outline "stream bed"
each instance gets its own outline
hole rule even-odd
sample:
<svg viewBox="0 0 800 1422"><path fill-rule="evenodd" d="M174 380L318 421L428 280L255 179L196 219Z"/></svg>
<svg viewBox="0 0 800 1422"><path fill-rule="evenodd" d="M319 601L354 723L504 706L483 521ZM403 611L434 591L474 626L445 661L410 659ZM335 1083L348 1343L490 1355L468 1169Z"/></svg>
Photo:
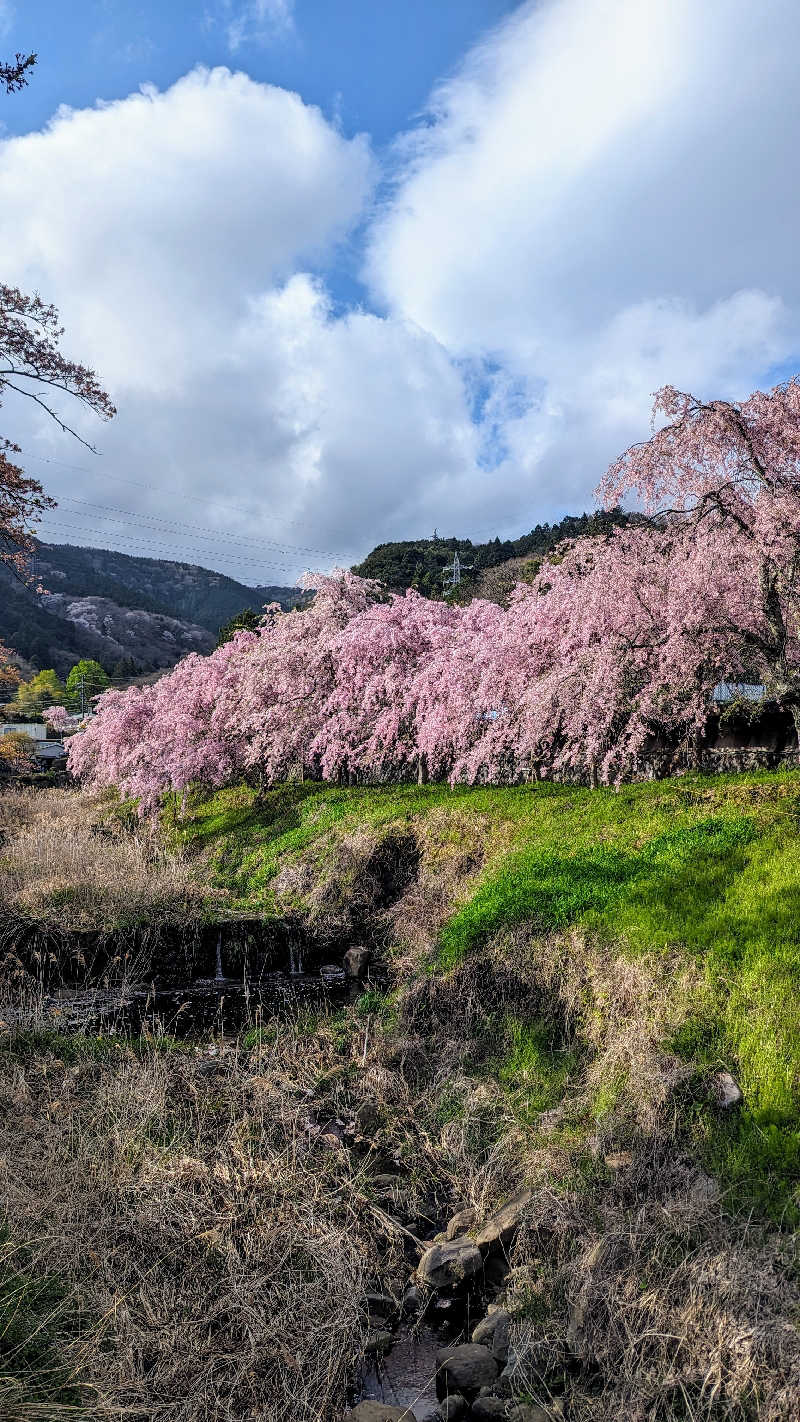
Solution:
<svg viewBox="0 0 800 1422"><path fill-rule="evenodd" d="M162 1030L173 1036L184 1037L206 1032L231 1033L260 1018L283 1014L294 1007L326 1001L345 1002L353 990L361 991L337 964L323 964L314 971L275 971L264 974L256 981L229 977L199 978L179 986L139 983L102 986L64 986L38 998L37 1012L62 1030L125 1034Z"/></svg>

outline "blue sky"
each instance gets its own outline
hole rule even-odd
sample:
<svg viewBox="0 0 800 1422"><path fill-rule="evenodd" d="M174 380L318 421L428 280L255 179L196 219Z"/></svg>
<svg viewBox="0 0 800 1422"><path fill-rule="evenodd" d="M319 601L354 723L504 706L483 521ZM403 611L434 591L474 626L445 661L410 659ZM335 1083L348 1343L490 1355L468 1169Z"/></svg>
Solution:
<svg viewBox="0 0 800 1422"><path fill-rule="evenodd" d="M792 374L800 342L799 199L791 181L800 125L795 59L800 40L797 0L770 0L770 25L748 0L459 0L83 0L0 0L1 52L36 49L40 57L27 91L2 101L0 266L5 278L57 302L66 327L65 348L100 371L120 411L110 426L80 425L98 457L7 400L3 432L23 444L29 465L60 501L43 528L48 537L202 562L252 582L291 581L304 567L354 561L377 541L443 530L476 537L512 534L589 506L608 460L647 431L651 393L662 383L733 397Z"/></svg>
<svg viewBox="0 0 800 1422"><path fill-rule="evenodd" d="M270 21L268 11L232 46L230 32L238 8L217 0L73 0L27 0L17 4L6 29L6 48L39 51L36 81L3 113L7 130L18 133L41 127L62 102L78 108L126 95L146 81L165 89L194 65L240 64L253 78L293 90L340 122L346 134L368 131L376 145L386 145L420 113L435 82L455 66L475 40L515 6L507 0L326 0L296 0L290 25Z"/></svg>

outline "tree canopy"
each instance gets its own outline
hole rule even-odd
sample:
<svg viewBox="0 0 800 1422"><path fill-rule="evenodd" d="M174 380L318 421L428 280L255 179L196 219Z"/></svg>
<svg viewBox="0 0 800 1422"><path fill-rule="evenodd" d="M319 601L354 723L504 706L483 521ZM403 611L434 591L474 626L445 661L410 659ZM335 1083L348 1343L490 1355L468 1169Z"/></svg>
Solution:
<svg viewBox="0 0 800 1422"><path fill-rule="evenodd" d="M654 416L664 421L649 440L628 450L611 465L600 491L612 510L625 494L639 499L647 515L613 522L595 536L565 540L513 594L507 608L478 598L463 606L423 597L415 590L389 595L379 582L344 572L318 578L315 600L303 613L272 609L255 630L239 630L209 657L189 657L154 686L104 694L93 726L71 744L71 768L98 783L116 783L151 806L166 789L183 789L195 780L217 786L244 774L274 781L296 774L381 780L431 776L470 781L497 781L544 776L607 783L696 757L720 680L763 683L771 703L800 725L800 383L793 380L741 403L705 402L667 387L656 396Z"/></svg>

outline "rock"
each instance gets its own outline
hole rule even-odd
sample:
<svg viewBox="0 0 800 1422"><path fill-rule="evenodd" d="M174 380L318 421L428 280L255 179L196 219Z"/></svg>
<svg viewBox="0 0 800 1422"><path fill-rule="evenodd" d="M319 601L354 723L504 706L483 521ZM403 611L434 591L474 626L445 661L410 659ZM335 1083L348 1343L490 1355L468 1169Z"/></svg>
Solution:
<svg viewBox="0 0 800 1422"><path fill-rule="evenodd" d="M505 1364L508 1359L510 1316L505 1309L497 1309L482 1320L472 1332L472 1342L482 1344L490 1349L495 1360L500 1364Z"/></svg>
<svg viewBox="0 0 800 1422"><path fill-rule="evenodd" d="M364 1295L364 1303L371 1323L382 1323L396 1312L397 1304L391 1296L381 1293L369 1292Z"/></svg>
<svg viewBox="0 0 800 1422"><path fill-rule="evenodd" d="M433 1288L442 1288L454 1283L458 1283L474 1275L481 1269L483 1261L480 1251L472 1240L465 1238L458 1238L451 1241L434 1245L425 1251L418 1266L417 1275L421 1282Z"/></svg>
<svg viewBox="0 0 800 1422"><path fill-rule="evenodd" d="M366 1400L361 1402L344 1416L343 1422L415 1422L414 1413L409 1409L405 1409L381 1402L370 1400Z"/></svg>
<svg viewBox="0 0 800 1422"><path fill-rule="evenodd" d="M466 1402L463 1396L458 1393L451 1393L440 1405L440 1415L443 1422L458 1422L463 1416L466 1410Z"/></svg>
<svg viewBox="0 0 800 1422"><path fill-rule="evenodd" d="M489 1349L482 1345L471 1343L441 1348L436 1355L437 1377L437 1391L440 1396L445 1396L451 1391L460 1392L468 1399L476 1397L480 1388L495 1382L498 1374L498 1367Z"/></svg>
<svg viewBox="0 0 800 1422"><path fill-rule="evenodd" d="M476 1422L494 1422L494 1419L507 1419L507 1406L506 1402L495 1396L488 1395L478 1397L473 1403L469 1415L470 1419L476 1419Z"/></svg>
<svg viewBox="0 0 800 1422"><path fill-rule="evenodd" d="M507 1415L510 1422L552 1422L551 1414L547 1410L536 1404L521 1404L512 1404Z"/></svg>
<svg viewBox="0 0 800 1422"><path fill-rule="evenodd" d="M367 1335L364 1342L363 1349L364 1354L368 1356L373 1355L379 1355L385 1352L391 1347L393 1340L393 1334L388 1330L381 1329L374 1331Z"/></svg>
<svg viewBox="0 0 800 1422"><path fill-rule="evenodd" d="M743 1097L740 1087L731 1073L727 1071L723 1071L716 1074L713 1079L717 1102L722 1109L729 1109L742 1103Z"/></svg>
<svg viewBox="0 0 800 1422"><path fill-rule="evenodd" d="M449 1241L462 1236L476 1224L476 1211L471 1207L460 1211L453 1215L446 1226L445 1237Z"/></svg>
<svg viewBox="0 0 800 1422"><path fill-rule="evenodd" d="M402 1311L405 1316L411 1316L419 1311L421 1304L421 1298L420 1291L416 1286L412 1284L404 1292L402 1303Z"/></svg>
<svg viewBox="0 0 800 1422"><path fill-rule="evenodd" d="M476 1244L483 1249L490 1249L496 1245L505 1246L511 1242L518 1229L525 1212L532 1199L532 1192L528 1190L520 1190L483 1225L475 1237Z"/></svg>
<svg viewBox="0 0 800 1422"><path fill-rule="evenodd" d="M347 976L354 979L358 979L364 976L371 960L371 954L368 948L358 945L347 950L344 955L344 966Z"/></svg>

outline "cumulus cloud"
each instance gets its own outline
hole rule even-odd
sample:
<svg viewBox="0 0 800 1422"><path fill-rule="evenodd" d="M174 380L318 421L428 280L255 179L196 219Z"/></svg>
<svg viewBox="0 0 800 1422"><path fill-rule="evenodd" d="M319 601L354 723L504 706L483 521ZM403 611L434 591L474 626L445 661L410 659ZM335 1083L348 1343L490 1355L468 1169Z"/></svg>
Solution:
<svg viewBox="0 0 800 1422"><path fill-rule="evenodd" d="M746 394L800 347L800 279L795 258L800 202L791 176L800 120L794 96L800 14L795 0L772 0L769 15L743 0L544 0L520 5L436 92L426 121L397 145L388 200L372 214L376 166L366 137L348 138L298 96L223 69L193 71L163 93L150 88L114 103L59 113L44 130L0 143L0 191L15 219L0 228L0 272L60 305L68 333L67 347L102 371L121 413L97 434L105 455L89 474L33 469L67 499L47 527L63 540L105 543L139 538L141 550L192 557L255 581L286 580L307 565L356 560L376 541L430 532L509 533L587 505L610 457L647 430L651 392L666 380L706 394ZM366 231L365 271L374 309L344 309L332 299L338 251ZM6 405L6 430L38 454L86 464L55 430ZM125 505L154 520L128 527L87 511L89 502ZM214 528L210 542L168 530L168 517ZM279 8L262 5L260 20L280 19ZM225 13L260 19L254 5Z"/></svg>
<svg viewBox="0 0 800 1422"><path fill-rule="evenodd" d="M291 549L321 549L349 560L361 554L373 528L400 528L417 517L429 491L472 473L474 433L460 376L438 342L402 319L387 321L365 312L335 315L323 286L302 264L327 259L361 214L371 189L373 162L365 139L346 139L297 96L227 72L197 70L162 94L151 88L122 101L77 112L62 110L44 132L8 140L0 146L0 191L14 194L15 221L0 232L0 267L5 277L58 303L68 334L66 347L97 367L120 408L116 421L100 430L87 418L80 431L99 440L104 457L89 474L62 475L54 464L46 482L68 498L44 528L63 540L111 543L116 535L170 548L167 528L119 525L67 500L117 504L207 525L209 510L181 504L179 492L219 500L212 513L218 545L203 549L202 539L175 537L172 545L255 580L284 580L320 557ZM21 412L17 402L14 431L34 454L84 463L47 422ZM167 487L169 497L113 482L108 475ZM218 544L220 538L237 535L243 543ZM271 545L279 540L292 546L285 554Z"/></svg>
<svg viewBox="0 0 800 1422"><path fill-rule="evenodd" d="M585 499L609 457L645 429L650 392L664 380L714 393L746 394L771 366L797 351L800 280L795 257L800 201L785 167L800 126L793 75L800 30L800 12L792 0L776 0L768 15L743 0L670 0L550 0L523 5L469 56L461 70L435 92L429 122L402 143L400 181L372 233L366 269L375 295L388 312L414 320L464 360L489 360L502 391L513 390L512 408L501 410L497 486L513 503L523 487L528 502L555 509Z"/></svg>

